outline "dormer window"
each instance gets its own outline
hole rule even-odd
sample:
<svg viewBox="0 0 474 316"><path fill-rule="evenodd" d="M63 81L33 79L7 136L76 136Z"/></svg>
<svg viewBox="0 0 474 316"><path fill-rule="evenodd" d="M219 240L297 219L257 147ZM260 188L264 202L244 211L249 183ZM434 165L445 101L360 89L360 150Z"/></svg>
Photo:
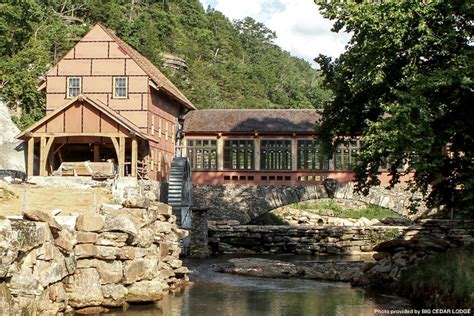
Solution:
<svg viewBox="0 0 474 316"><path fill-rule="evenodd" d="M81 77L68 77L67 80L67 96L68 98L72 98L78 96L82 91L82 82Z"/></svg>
<svg viewBox="0 0 474 316"><path fill-rule="evenodd" d="M113 80L113 94L114 98L127 98L128 96L128 82L127 77L114 77Z"/></svg>

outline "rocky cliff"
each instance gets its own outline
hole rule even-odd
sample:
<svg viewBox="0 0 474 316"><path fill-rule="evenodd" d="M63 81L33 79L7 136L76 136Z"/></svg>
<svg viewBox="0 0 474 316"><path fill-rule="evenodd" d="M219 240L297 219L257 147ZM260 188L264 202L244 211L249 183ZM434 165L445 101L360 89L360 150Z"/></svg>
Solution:
<svg viewBox="0 0 474 316"><path fill-rule="evenodd" d="M21 132L12 121L8 108L0 97L0 169L11 169L25 172L25 147L23 142L14 138Z"/></svg>

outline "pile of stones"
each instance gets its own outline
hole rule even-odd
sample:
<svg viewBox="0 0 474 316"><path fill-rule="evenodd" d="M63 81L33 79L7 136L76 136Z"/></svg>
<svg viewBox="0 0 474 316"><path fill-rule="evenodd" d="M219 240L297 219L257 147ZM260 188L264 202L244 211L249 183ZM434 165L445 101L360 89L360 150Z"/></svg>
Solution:
<svg viewBox="0 0 474 316"><path fill-rule="evenodd" d="M168 205L143 199L126 200L123 205L103 205L97 213L85 213L78 216L54 216L38 211L25 211L22 219L12 218L0 218L0 309L7 314L52 314L72 312L81 313L103 311L103 307L112 307L127 306L128 302L140 302L160 300L166 292L178 289L188 281L188 270L179 259L180 249L179 245L180 239L186 236L188 232L178 228Z"/></svg>

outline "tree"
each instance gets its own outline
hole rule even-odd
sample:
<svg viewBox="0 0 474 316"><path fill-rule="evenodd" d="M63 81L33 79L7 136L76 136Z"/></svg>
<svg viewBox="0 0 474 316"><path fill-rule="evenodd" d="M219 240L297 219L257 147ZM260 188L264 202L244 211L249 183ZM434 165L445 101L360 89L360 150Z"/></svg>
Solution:
<svg viewBox="0 0 474 316"><path fill-rule="evenodd" d="M366 193L370 186L379 184L377 177L379 166L388 160L391 164L392 185L397 183L401 175L413 172L414 176L411 189L421 189L430 205L452 207L462 210L474 210L474 169L473 160L474 140L473 34L474 6L471 1L457 0L450 1L440 0L421 1L415 0L384 0L377 3L370 1L317 1L323 16L335 21L333 31L345 31L353 34L346 50L336 61L322 55L316 58L325 76L327 86L334 92L334 100L324 108L324 118L317 127L327 149L333 149L335 135L363 136L364 143L355 172L359 190Z"/></svg>

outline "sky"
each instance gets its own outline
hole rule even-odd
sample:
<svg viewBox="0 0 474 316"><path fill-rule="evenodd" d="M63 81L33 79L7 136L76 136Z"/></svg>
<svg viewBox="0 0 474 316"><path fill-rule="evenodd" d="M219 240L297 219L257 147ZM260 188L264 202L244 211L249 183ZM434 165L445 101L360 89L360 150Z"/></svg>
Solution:
<svg viewBox="0 0 474 316"><path fill-rule="evenodd" d="M199 0L205 9L210 6L226 15L230 20L239 19L249 16L260 22L264 23L267 27L276 32L277 36L275 43L293 55L304 59L315 66L313 59L320 54L322 54L332 57L338 57L344 50L344 48L350 37L345 33L340 34L331 32L332 22L324 18L319 14L318 9L313 0Z"/></svg>

